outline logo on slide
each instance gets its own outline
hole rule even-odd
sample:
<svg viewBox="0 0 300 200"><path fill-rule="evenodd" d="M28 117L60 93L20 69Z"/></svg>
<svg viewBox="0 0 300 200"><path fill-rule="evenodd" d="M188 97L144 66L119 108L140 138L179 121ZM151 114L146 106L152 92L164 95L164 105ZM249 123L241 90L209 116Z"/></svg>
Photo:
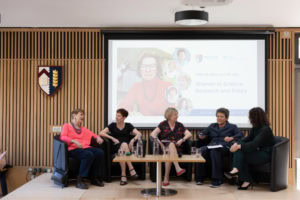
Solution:
<svg viewBox="0 0 300 200"><path fill-rule="evenodd" d="M60 66L39 66L38 69L38 81L39 85L43 92L44 92L49 96L54 94L58 91L61 86L62 82L62 67Z"/></svg>

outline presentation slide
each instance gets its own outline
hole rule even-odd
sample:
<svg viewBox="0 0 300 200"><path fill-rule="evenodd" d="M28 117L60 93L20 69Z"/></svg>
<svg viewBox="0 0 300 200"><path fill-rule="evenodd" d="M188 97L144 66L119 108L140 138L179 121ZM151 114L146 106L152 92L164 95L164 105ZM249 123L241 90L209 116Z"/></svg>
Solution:
<svg viewBox="0 0 300 200"><path fill-rule="evenodd" d="M230 109L229 122L236 124L242 128L251 128L247 112L253 107L259 106L265 109L265 39L211 39L175 40L124 40L116 39L108 41L108 123L115 121L115 113L118 108L126 108L129 112L129 116L126 121L131 123L137 127L156 127L158 123L164 120L164 111L169 107L175 107L179 113L178 121L182 122L187 127L206 127L211 123L216 122L216 109L223 107Z"/></svg>

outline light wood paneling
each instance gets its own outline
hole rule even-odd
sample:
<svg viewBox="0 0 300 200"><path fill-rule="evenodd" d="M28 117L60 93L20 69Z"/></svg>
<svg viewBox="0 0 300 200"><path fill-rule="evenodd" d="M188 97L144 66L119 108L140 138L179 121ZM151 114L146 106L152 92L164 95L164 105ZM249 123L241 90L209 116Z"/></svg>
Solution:
<svg viewBox="0 0 300 200"><path fill-rule="evenodd" d="M86 110L87 114L86 126L90 129L95 132L103 128L103 124L100 120L104 111L103 106L99 106L103 100L99 98L104 96L104 86L102 81L103 73L100 50L98 49L101 45L101 31L96 29L78 30L56 30L35 29L30 31L20 29L15 31L0 30L0 99L0 109L1 113L0 130L1 149L8 150L8 159L11 164L15 166L52 166L52 135L48 133L50 125L62 124L69 121L70 117L69 113L76 108L82 108ZM57 65L63 67L63 83L61 88L58 93L52 96L48 96L42 92L38 85L37 78L37 67L40 65Z"/></svg>
<svg viewBox="0 0 300 200"><path fill-rule="evenodd" d="M268 112L271 124L273 130L276 135L286 137L290 139L289 169L289 182L294 184L294 169L295 165L294 160L294 136L295 132L294 123L294 56L293 50L294 46L294 32L290 31L281 30L274 31L276 32L272 35L270 35L269 40L269 46L268 71L268 101L267 99L268 107Z"/></svg>

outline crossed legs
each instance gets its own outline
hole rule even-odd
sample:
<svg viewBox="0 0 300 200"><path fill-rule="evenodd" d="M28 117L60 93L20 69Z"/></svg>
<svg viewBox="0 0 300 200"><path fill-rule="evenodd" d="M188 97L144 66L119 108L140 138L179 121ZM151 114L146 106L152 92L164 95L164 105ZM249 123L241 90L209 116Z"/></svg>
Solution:
<svg viewBox="0 0 300 200"><path fill-rule="evenodd" d="M164 182L167 183L169 182L169 177L172 163L170 162L165 162L165 171ZM169 149L170 156L178 156L176 146L174 143L171 143L168 145ZM182 171L182 169L179 165L178 162L173 162L174 165L177 173L181 171Z"/></svg>

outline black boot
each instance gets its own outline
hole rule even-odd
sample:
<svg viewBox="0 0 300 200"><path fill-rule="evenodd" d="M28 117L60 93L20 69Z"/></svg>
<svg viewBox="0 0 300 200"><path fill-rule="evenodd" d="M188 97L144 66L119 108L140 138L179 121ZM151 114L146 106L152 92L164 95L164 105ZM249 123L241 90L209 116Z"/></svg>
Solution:
<svg viewBox="0 0 300 200"><path fill-rule="evenodd" d="M84 183L81 176L78 176L77 179L76 187L80 189L88 189L88 185Z"/></svg>
<svg viewBox="0 0 300 200"><path fill-rule="evenodd" d="M97 178L95 177L91 179L91 184L96 186L103 187L104 187L104 184L102 178Z"/></svg>

